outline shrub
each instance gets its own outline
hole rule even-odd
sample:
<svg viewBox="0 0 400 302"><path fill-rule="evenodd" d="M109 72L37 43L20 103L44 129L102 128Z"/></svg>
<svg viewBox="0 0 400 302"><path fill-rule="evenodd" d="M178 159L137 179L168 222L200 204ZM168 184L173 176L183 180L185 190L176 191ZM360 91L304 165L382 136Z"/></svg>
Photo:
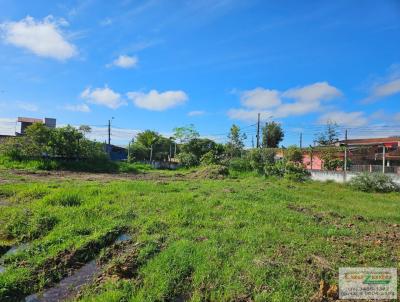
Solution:
<svg viewBox="0 0 400 302"><path fill-rule="evenodd" d="M192 175L195 178L202 178L215 179L219 179L223 178L228 175L229 175L229 170L226 166L220 165L207 165L209 166L204 166L200 168Z"/></svg>
<svg viewBox="0 0 400 302"><path fill-rule="evenodd" d="M191 153L182 152L177 155L177 156L182 166L187 168L196 166L199 164L199 160L198 159L195 155Z"/></svg>
<svg viewBox="0 0 400 302"><path fill-rule="evenodd" d="M253 149L248 153L247 158L252 169L257 172L259 173L263 173L264 171L264 166L267 164L273 164L275 161L275 151L272 149L267 148L264 148L260 149Z"/></svg>
<svg viewBox="0 0 400 302"><path fill-rule="evenodd" d="M23 138L6 138L0 145L0 153L4 156L9 158L13 160L20 160L24 158L24 153L22 149Z"/></svg>
<svg viewBox="0 0 400 302"><path fill-rule="evenodd" d="M267 163L264 168L264 172L266 176L284 177L286 179L294 181L304 181L308 179L310 175L310 172L300 165L290 162L283 161L279 161L274 164Z"/></svg>
<svg viewBox="0 0 400 302"><path fill-rule="evenodd" d="M285 152L285 159L290 162L298 163L302 163L303 159L303 154L301 149L294 145L293 146L289 146Z"/></svg>
<svg viewBox="0 0 400 302"><path fill-rule="evenodd" d="M285 166L285 172L284 177L289 180L301 182L307 180L310 176L312 174L303 167L290 162L287 162Z"/></svg>
<svg viewBox="0 0 400 302"><path fill-rule="evenodd" d="M270 176L283 177L285 173L285 164L283 161L279 161L275 163L267 163L264 168L264 170L265 176L269 177Z"/></svg>
<svg viewBox="0 0 400 302"><path fill-rule="evenodd" d="M203 155L202 155L200 160L201 164L206 165L220 164L221 162L221 157L216 150L211 150L209 151Z"/></svg>
<svg viewBox="0 0 400 302"><path fill-rule="evenodd" d="M251 171L252 169L252 168L247 158L232 158L229 162L229 169L231 169L233 171L242 172Z"/></svg>
<svg viewBox="0 0 400 302"><path fill-rule="evenodd" d="M261 149L251 149L248 155L248 160L250 165L252 169L259 173L262 173L264 165L264 160L263 156L262 151Z"/></svg>
<svg viewBox="0 0 400 302"><path fill-rule="evenodd" d="M391 177L381 173L363 173L351 179L350 186L357 190L368 192L381 192L383 193L400 191L400 187L393 181Z"/></svg>
<svg viewBox="0 0 400 302"><path fill-rule="evenodd" d="M150 155L150 149L138 142L134 142L130 147L130 152L128 160L130 162L139 161L148 160Z"/></svg>
<svg viewBox="0 0 400 302"><path fill-rule="evenodd" d="M324 147L320 149L320 152L321 158L323 162L323 166L324 170L328 170L333 171L338 169L339 168L344 166L344 161L339 157L341 153L342 149L339 147Z"/></svg>

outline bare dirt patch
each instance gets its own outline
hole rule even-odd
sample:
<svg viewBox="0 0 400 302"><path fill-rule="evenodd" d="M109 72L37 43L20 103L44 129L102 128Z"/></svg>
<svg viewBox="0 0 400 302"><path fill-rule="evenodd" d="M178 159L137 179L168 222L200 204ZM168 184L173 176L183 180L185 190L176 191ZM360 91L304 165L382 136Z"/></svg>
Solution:
<svg viewBox="0 0 400 302"><path fill-rule="evenodd" d="M98 182L108 182L118 180L154 180L158 181L169 180L180 180L186 177L182 174L177 174L172 176L163 174L156 172L144 172L135 174L131 173L95 173L83 172L61 171L40 171L18 170L8 170L7 175L3 174L0 174L0 183L27 181L38 181L61 180L63 181L70 180L93 181ZM10 175L11 175L20 177L10 179Z"/></svg>

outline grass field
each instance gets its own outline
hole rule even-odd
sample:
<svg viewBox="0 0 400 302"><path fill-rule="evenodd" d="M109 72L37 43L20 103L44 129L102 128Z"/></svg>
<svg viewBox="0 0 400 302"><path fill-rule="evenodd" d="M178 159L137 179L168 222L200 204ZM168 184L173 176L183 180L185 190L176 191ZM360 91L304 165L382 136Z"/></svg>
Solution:
<svg viewBox="0 0 400 302"><path fill-rule="evenodd" d="M121 178L35 176L2 171L0 189L0 253L4 254L10 246L27 245L15 253L4 256L4 272L0 274L0 301L19 301L23 297L51 286L92 259L97 259L101 271L94 281L87 284L73 299L84 301L309 301L318 290L321 279L332 285L337 284L338 268L346 266L400 267L400 193L376 194L356 192L343 185L331 183L292 183L280 180L271 180L251 175L239 175L216 180L199 179L171 172L147 172L153 177ZM131 240L120 243L113 243L121 233L130 233Z"/></svg>

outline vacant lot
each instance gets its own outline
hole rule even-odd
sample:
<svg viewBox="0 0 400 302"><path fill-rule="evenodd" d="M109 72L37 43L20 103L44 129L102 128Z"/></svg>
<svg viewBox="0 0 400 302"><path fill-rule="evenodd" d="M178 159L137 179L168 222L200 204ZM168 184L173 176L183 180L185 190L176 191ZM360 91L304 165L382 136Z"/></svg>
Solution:
<svg viewBox="0 0 400 302"><path fill-rule="evenodd" d="M371 194L355 192L344 186L331 183L293 183L247 175L215 180L193 178L172 173L148 174L144 177L104 177L83 175L29 175L1 172L0 193L0 248L4 272L0 273L0 301L15 301L53 286L65 277L74 273L95 258L97 265L93 270L94 278L81 288L63 288L64 294L72 299L88 301L309 301L318 292L320 280L326 281L333 297L339 266L358 266L399 267L400 251L400 194ZM4 255L11 246L18 247L16 251ZM116 239L124 233L123 240Z"/></svg>

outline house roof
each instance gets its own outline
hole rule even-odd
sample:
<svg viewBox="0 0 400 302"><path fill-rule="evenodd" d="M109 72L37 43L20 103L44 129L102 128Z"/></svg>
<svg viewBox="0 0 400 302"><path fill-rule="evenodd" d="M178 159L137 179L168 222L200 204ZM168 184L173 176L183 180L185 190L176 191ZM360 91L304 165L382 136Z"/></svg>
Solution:
<svg viewBox="0 0 400 302"><path fill-rule="evenodd" d="M374 138L358 139L354 139L342 140L338 142L338 144L343 145L343 144L350 145L363 145L367 146L376 145L383 145L381 144L390 145L400 145L400 137L388 137L384 138Z"/></svg>
<svg viewBox="0 0 400 302"><path fill-rule="evenodd" d="M43 123L43 120L41 119L34 118L22 117L18 117L17 123L18 122L33 123Z"/></svg>

